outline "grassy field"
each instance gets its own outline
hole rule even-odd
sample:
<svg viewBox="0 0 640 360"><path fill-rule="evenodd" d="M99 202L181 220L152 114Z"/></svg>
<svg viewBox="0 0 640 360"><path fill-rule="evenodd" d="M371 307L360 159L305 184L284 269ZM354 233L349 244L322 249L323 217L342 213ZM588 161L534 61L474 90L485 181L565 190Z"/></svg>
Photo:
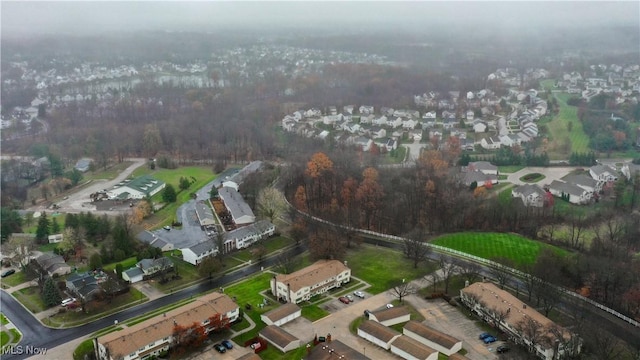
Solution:
<svg viewBox="0 0 640 360"><path fill-rule="evenodd" d="M546 124L548 128L550 139L547 151L551 159L566 159L573 152L589 152L589 138L583 130L582 123L578 120L576 107L567 105L567 101L571 96L565 93L560 94L555 94L559 105L559 114ZM570 142L570 146L564 147L567 138ZM570 132L568 123L572 123L571 128Z"/></svg>
<svg viewBox="0 0 640 360"><path fill-rule="evenodd" d="M312 322L313 322L329 315L329 312L321 308L317 305L313 304L309 305L303 306L301 308L301 315Z"/></svg>
<svg viewBox="0 0 640 360"><path fill-rule="evenodd" d="M514 173L525 168L525 166L517 165L513 165L509 166L500 166L499 165L498 170L500 174L507 173Z"/></svg>
<svg viewBox="0 0 640 360"><path fill-rule="evenodd" d="M104 171L102 167L98 167L95 171L91 172L84 173L82 183L88 180L103 179L110 180L114 179L123 171L133 163L126 161L121 163L117 163L109 167Z"/></svg>
<svg viewBox="0 0 640 360"><path fill-rule="evenodd" d="M190 199L190 194L198 190L216 178L210 168L193 166L189 167L182 167L175 169L161 169L151 170L148 166L138 168L134 171L133 176L149 175L165 182L165 183L173 185L177 192L177 201L167 205L157 212L145 220L143 224L146 229L155 229L172 223L175 218L176 211L180 205L186 202ZM195 182L185 191L179 191L179 180L182 176L191 180L195 177ZM162 191L152 197L154 203L162 203Z"/></svg>
<svg viewBox="0 0 640 360"><path fill-rule="evenodd" d="M414 269L411 262L407 260L401 252L374 246L362 245L356 249L348 251L346 258L348 265L352 271L352 275L369 283L372 286L366 290L374 295L385 291L389 288L389 283L403 279L409 281L420 277L432 271L434 267L432 264L420 264L417 269Z"/></svg>
<svg viewBox="0 0 640 360"><path fill-rule="evenodd" d="M260 244L264 245L268 253L271 253L275 251L295 244L295 240L281 236L276 236L261 242ZM230 256L237 259L244 261L248 261L254 258L253 251L256 247L251 247L253 248L244 249L240 251L232 253Z"/></svg>
<svg viewBox="0 0 640 360"><path fill-rule="evenodd" d="M39 288L36 286L34 287L30 287L19 290L12 293L13 296L33 313L37 313L46 310L47 308L41 296Z"/></svg>
<svg viewBox="0 0 640 360"><path fill-rule="evenodd" d="M515 234L503 233L478 233L468 232L445 235L433 240L433 244L442 246L487 259L502 258L506 258L511 260L517 265L534 264L540 251L544 247L551 247L558 253L564 255L569 254L564 250L534 241L525 238Z"/></svg>
<svg viewBox="0 0 640 360"><path fill-rule="evenodd" d="M12 275L5 278L2 278L2 287L5 288L16 286L25 282L28 280L24 272L22 271L17 271L16 273Z"/></svg>
<svg viewBox="0 0 640 360"><path fill-rule="evenodd" d="M9 321L4 314L0 313L0 323L1 325L5 325L9 323Z"/></svg>
<svg viewBox="0 0 640 360"><path fill-rule="evenodd" d="M228 295L237 298L241 307L244 307L245 304L250 304L255 307L257 304L262 303L264 297L259 293L270 288L270 280L273 274L267 273L263 273L261 274L239 283L230 286L224 289L224 292Z"/></svg>
<svg viewBox="0 0 640 360"><path fill-rule="evenodd" d="M106 272L112 272L116 268L117 264L122 264L123 271L135 266L137 262L137 258L135 257L131 257L121 261L109 264L103 266L103 270Z"/></svg>
<svg viewBox="0 0 640 360"><path fill-rule="evenodd" d="M181 278L179 279L171 280L164 284L160 284L157 278L149 281L149 283L158 289L166 293L168 293L188 286L194 282L202 279L198 273L197 268L191 264L172 256L166 256L173 262L175 270Z"/></svg>
<svg viewBox="0 0 640 360"><path fill-rule="evenodd" d="M74 350L73 355L73 359L76 360L82 360L84 359L86 355L91 355L89 354L93 353L94 349L93 339L88 339L84 341Z"/></svg>

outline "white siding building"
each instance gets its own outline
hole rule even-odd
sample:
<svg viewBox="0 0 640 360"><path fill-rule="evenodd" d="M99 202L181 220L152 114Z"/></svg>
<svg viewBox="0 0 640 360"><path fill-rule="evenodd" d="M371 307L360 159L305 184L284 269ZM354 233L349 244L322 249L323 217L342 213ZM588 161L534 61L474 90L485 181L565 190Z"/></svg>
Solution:
<svg viewBox="0 0 640 360"><path fill-rule="evenodd" d="M367 320L358 327L357 332L358 335L366 340L371 342L378 346L388 350L391 348L391 343L402 335L400 333L392 329L377 322L371 320Z"/></svg>
<svg viewBox="0 0 640 360"><path fill-rule="evenodd" d="M315 295L324 293L329 290L336 287L340 287L350 281L351 271L346 265L337 260L321 260L305 268L290 274L281 274L274 276L271 280L271 292L279 299L294 303L298 303L302 301L308 300Z"/></svg>

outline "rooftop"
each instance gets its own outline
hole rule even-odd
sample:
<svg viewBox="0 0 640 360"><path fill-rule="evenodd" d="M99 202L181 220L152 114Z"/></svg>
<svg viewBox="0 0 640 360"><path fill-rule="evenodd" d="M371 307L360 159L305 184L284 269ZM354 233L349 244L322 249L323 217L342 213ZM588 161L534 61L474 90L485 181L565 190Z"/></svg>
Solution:
<svg viewBox="0 0 640 360"><path fill-rule="evenodd" d="M423 338L427 339L440 345L446 348L451 348L461 341L447 334L443 333L420 322L416 321L409 321L404 327L404 329L412 332L418 335Z"/></svg>
<svg viewBox="0 0 640 360"><path fill-rule="evenodd" d="M343 272L350 269L344 264L337 260L319 260L313 264L291 274L281 274L276 276L276 281L290 285L292 291L296 292L302 288L314 285L329 278L334 277Z"/></svg>
<svg viewBox="0 0 640 360"><path fill-rule="evenodd" d="M391 345L413 356L418 359L425 359L437 351L405 335L403 335L394 340Z"/></svg>
<svg viewBox="0 0 640 360"><path fill-rule="evenodd" d="M391 328L371 320L367 320L361 324L358 329L379 339L385 342L389 342L395 337L401 335L400 333L396 331Z"/></svg>
<svg viewBox="0 0 640 360"><path fill-rule="evenodd" d="M264 314L267 318L274 322L286 317L297 312L302 309L294 303L287 303L276 308Z"/></svg>
<svg viewBox="0 0 640 360"><path fill-rule="evenodd" d="M300 340L294 336L278 326L273 325L269 325L260 331L259 334L262 337L278 345L279 347L284 348L292 342Z"/></svg>

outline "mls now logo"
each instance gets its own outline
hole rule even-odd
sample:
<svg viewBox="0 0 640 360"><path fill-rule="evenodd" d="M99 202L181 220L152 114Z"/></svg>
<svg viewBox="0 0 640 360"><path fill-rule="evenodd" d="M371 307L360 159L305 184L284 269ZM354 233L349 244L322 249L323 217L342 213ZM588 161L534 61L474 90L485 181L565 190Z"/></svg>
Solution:
<svg viewBox="0 0 640 360"><path fill-rule="evenodd" d="M10 345L3 347L0 353L3 355L46 355L47 349L43 347L35 347L30 345L26 346L18 345Z"/></svg>

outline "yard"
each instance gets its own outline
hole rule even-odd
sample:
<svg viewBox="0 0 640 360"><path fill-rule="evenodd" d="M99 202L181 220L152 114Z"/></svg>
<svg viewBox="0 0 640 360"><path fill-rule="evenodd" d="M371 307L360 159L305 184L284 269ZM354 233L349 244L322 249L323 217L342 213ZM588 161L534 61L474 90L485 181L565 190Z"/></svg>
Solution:
<svg viewBox="0 0 640 360"><path fill-rule="evenodd" d="M12 293L13 296L21 303L31 312L35 314L36 313L46 310L47 308L41 296L39 287L38 286L21 289Z"/></svg>
<svg viewBox="0 0 640 360"><path fill-rule="evenodd" d="M28 281L28 280L24 271L18 271L14 274L9 276L2 279L2 288L7 288L11 287L16 286L25 282Z"/></svg>
<svg viewBox="0 0 640 360"><path fill-rule="evenodd" d="M408 281L418 278L434 270L436 266L430 263L420 264L417 269L414 269L411 261L407 260L401 252L385 248L366 245L362 245L355 249L351 250L347 252L346 260L348 265L352 271L352 275L372 285L366 290L374 295L386 291L389 287L389 283L404 279Z"/></svg>
<svg viewBox="0 0 640 360"><path fill-rule="evenodd" d="M567 105L567 100L572 96L566 93L554 95L558 99L559 109L559 114L555 116L546 124L550 140L547 151L551 159L566 159L572 152L585 153L590 152L589 143L589 138L583 129L582 124L578 119L576 107Z"/></svg>
<svg viewBox="0 0 640 360"><path fill-rule="evenodd" d="M545 244L527 239L519 235L507 233L482 233L466 232L464 233L449 234L436 238L432 243L486 259L503 258L509 259L519 266L535 263L538 255L543 247L550 247L556 252L565 256L569 254L567 251Z"/></svg>
<svg viewBox="0 0 640 360"><path fill-rule="evenodd" d="M168 278L170 278L177 273L181 277L178 279L172 279L164 284L159 283L160 277L158 277L148 281L152 286L165 293L169 293L186 287L192 285L192 283L202 280L202 277L198 274L197 267L178 258L172 256L168 256L164 255L173 262L175 271L168 274Z"/></svg>

